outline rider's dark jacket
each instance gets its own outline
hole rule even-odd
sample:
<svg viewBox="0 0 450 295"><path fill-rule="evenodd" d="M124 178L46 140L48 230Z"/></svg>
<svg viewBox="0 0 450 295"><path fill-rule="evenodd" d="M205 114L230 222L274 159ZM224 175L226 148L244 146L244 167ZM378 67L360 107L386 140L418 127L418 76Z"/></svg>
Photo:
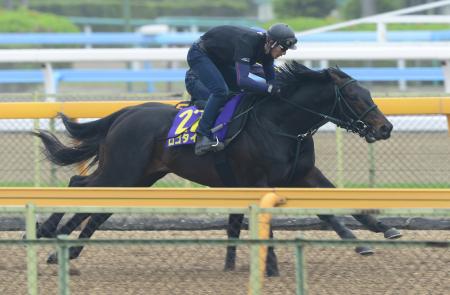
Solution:
<svg viewBox="0 0 450 295"><path fill-rule="evenodd" d="M243 89L252 91L267 92L267 84L263 82L257 82L249 77L251 66L258 62L263 67L266 81L270 81L274 79L275 75L274 68L274 60L271 55L264 52L264 45L266 41L266 35L261 32L257 32L253 29L228 25L215 27L206 32L201 38L201 46L207 52L208 56L219 68L222 66L232 66L236 67L237 85Z"/></svg>

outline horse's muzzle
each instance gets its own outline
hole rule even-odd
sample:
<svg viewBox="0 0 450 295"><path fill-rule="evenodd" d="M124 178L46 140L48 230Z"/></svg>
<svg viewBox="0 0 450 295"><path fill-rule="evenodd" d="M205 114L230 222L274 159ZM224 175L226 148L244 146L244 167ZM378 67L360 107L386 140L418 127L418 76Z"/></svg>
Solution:
<svg viewBox="0 0 450 295"><path fill-rule="evenodd" d="M381 126L377 129L372 129L366 136L365 134L365 138L368 143L372 143L378 140L385 140L389 138L390 137L393 126L391 123L386 123Z"/></svg>
<svg viewBox="0 0 450 295"><path fill-rule="evenodd" d="M388 139L390 136L391 132L393 128L393 125L389 123L390 124L385 124L380 127L379 131L381 139Z"/></svg>

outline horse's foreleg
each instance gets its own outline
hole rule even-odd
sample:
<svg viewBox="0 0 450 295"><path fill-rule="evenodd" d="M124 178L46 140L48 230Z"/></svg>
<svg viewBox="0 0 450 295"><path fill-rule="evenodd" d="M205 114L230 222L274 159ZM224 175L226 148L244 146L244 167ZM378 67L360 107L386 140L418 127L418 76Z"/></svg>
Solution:
<svg viewBox="0 0 450 295"><path fill-rule="evenodd" d="M110 213L103 213L99 214L92 214L90 219L84 229L80 232L79 238L90 238L97 229L113 214ZM78 258L84 246L78 246L76 247L69 247L69 259L73 259ZM47 263L50 264L54 264L58 263L57 253L53 253L48 256Z"/></svg>
<svg viewBox="0 0 450 295"><path fill-rule="evenodd" d="M338 235L340 237L343 239L357 239L353 232L340 221L338 220L336 216L332 215L318 215L318 217L332 227L332 228ZM362 255L370 255L374 253L371 247L362 245L355 248L355 252Z"/></svg>
<svg viewBox="0 0 450 295"><path fill-rule="evenodd" d="M384 237L388 239L396 239L401 237L402 235L396 228L392 227L390 227L377 219L375 216L369 215L352 215L353 217L370 230L377 233L380 232L384 233Z"/></svg>
<svg viewBox="0 0 450 295"><path fill-rule="evenodd" d="M227 234L228 239L233 238L238 239L240 235L241 227L243 221L244 215L242 214L230 214L229 217L228 221ZM228 246L226 255L224 271L230 271L235 269L236 251L236 246Z"/></svg>
<svg viewBox="0 0 450 295"><path fill-rule="evenodd" d="M351 230L347 227L340 221L339 221L337 217L333 215L318 215L319 218L326 223L331 226L331 227L338 235L340 237L343 239L356 239L356 237Z"/></svg>
<svg viewBox="0 0 450 295"><path fill-rule="evenodd" d="M331 188L335 187L322 173L317 167L313 167L304 177L300 179L292 185L297 185L301 187ZM351 230L347 227L333 215L318 215L318 217L332 227L333 230L343 239L356 239L356 237ZM374 253L371 247L362 245L355 248L356 252L362 255L369 255Z"/></svg>

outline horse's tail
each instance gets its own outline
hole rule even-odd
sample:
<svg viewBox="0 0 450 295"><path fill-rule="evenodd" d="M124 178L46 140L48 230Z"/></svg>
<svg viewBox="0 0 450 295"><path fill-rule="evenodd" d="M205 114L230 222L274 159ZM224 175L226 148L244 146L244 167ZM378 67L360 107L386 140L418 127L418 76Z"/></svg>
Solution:
<svg viewBox="0 0 450 295"><path fill-rule="evenodd" d="M78 123L72 120L68 117L62 113L59 113L59 117L61 118L66 130L71 138L81 141L92 138L97 137L103 137L107 132L112 124L116 119L119 116L127 110L127 107L114 113L106 117L93 121L85 123Z"/></svg>
<svg viewBox="0 0 450 295"><path fill-rule="evenodd" d="M64 166L81 162L89 159L95 157L88 166L94 165L98 160L99 145L103 140L112 124L116 119L120 115L126 110L124 109L98 120L85 123L78 123L70 120L68 117L63 114L59 114L68 133L75 140L72 145L67 146L60 141L55 135L48 131L40 130L32 133L41 139L45 147L44 152L49 160L57 165Z"/></svg>

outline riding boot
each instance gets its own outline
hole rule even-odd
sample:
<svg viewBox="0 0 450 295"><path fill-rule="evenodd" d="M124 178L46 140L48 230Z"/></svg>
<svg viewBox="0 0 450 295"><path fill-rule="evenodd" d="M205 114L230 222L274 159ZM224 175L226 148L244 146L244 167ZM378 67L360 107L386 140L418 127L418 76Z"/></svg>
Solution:
<svg viewBox="0 0 450 295"><path fill-rule="evenodd" d="M210 139L208 136L204 136L200 134L197 134L197 137L194 151L195 155L200 156L212 151L216 152L224 149L224 144L217 139L215 140Z"/></svg>
<svg viewBox="0 0 450 295"><path fill-rule="evenodd" d="M212 94L207 102L206 106L201 119L198 126L196 143L195 148L195 154L199 156L211 151L218 151L223 150L224 144L217 139L211 132L221 107L223 107L227 101L227 97L225 93L221 93L219 94Z"/></svg>

